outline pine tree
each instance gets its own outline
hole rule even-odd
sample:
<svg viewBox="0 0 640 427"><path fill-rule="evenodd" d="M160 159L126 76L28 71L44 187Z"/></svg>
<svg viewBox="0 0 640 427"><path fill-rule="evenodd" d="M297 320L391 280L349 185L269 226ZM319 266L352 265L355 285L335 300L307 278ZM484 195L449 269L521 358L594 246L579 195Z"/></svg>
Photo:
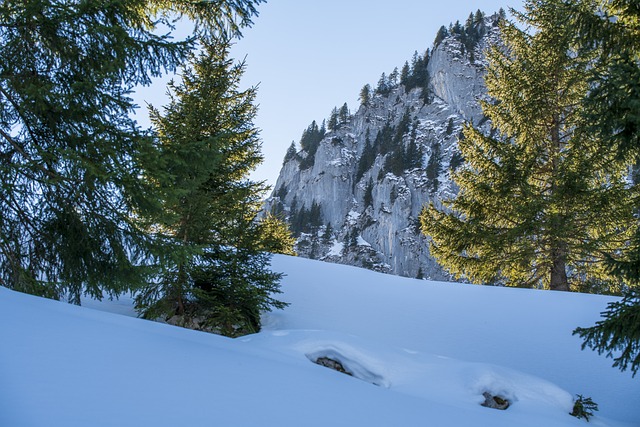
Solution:
<svg viewBox="0 0 640 427"><path fill-rule="evenodd" d="M272 296L279 291L280 274L268 270L270 256L266 251L290 252L291 240L282 224L268 216L264 222L256 221L265 189L262 184L249 181L248 174L263 160L259 150L258 131L253 127L255 90L238 91L244 64L233 65L228 58L228 43L203 40L201 53L191 59L191 66L184 70L182 83L169 85L170 102L163 112L151 107L150 114L157 136L157 158L146 166L145 177L154 187L161 200L164 214L153 228L173 249L169 255L162 259L160 276L137 295L137 307L145 318L162 318L184 326L223 333L231 336L259 331L260 326L260 311L286 306Z"/></svg>
<svg viewBox="0 0 640 427"><path fill-rule="evenodd" d="M202 33L237 33L257 14L255 6L263 0L243 0L218 4L197 4L151 0L112 2L33 0L0 2L0 172L2 179L0 194L0 283L10 288L58 299L64 296L77 305L83 292L100 299L104 292L114 295L144 282L143 270L138 267L148 259L148 237L138 222L140 212L147 212L156 206L139 180L140 172L139 157L148 149L149 139L130 116L135 108L129 91L164 72L173 72L196 46L191 39L172 39L171 35L158 35L156 30L164 26L171 28L175 19L186 17L196 22Z"/></svg>
<svg viewBox="0 0 640 427"><path fill-rule="evenodd" d="M570 282L607 281L612 277L604 270L603 254L624 247L634 223L630 198L625 189L626 167L615 160L610 152L599 147L592 134L584 131L578 106L589 90L585 78L586 67L571 48L572 29L563 27L563 16L556 1L548 1L543 11L537 8L537 2L526 1L524 13L517 15L523 25L532 27L532 33L524 33L514 24L504 23L502 29L506 49L492 49L486 82L489 93L496 101L483 104L483 109L500 133L495 136L486 136L468 124L464 131L465 138L458 142L467 165L453 175L460 188L458 196L445 204L451 210L443 211L432 205L423 211L421 218L423 231L432 238L431 251L438 261L455 275L483 283L503 282L509 285L542 287L558 290L570 290Z"/></svg>
<svg viewBox="0 0 640 427"><path fill-rule="evenodd" d="M370 105L371 99L371 86L367 83L361 90L360 92L359 99L362 106L367 107Z"/></svg>

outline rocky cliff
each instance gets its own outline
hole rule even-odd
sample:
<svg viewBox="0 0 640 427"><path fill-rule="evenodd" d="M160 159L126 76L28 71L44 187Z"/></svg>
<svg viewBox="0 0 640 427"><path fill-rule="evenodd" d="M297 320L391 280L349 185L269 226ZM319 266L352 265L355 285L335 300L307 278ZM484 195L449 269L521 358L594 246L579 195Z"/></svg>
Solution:
<svg viewBox="0 0 640 427"><path fill-rule="evenodd" d="M353 115L345 107L333 111L327 125L314 122L304 133L299 145L290 148L271 197L266 201L266 209L287 219L298 238L297 251L301 256L364 267L405 276L444 279L449 278L429 255L427 240L419 231L418 216L425 203L445 199L456 193L449 175L462 161L456 149L463 123L470 122L488 132L491 128L483 116L479 103L486 95L483 79L486 64L484 50L499 40L499 14L488 17L478 12L471 15L464 26L457 23L441 29L433 46L423 55L417 55L399 71L383 74L376 88L363 87L362 103Z"/></svg>

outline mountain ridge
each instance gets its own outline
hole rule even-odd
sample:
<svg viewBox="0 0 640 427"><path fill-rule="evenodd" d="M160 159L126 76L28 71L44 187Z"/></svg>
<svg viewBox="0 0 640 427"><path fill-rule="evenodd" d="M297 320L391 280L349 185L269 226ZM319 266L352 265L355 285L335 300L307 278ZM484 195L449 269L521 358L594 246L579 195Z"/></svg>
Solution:
<svg viewBox="0 0 640 427"><path fill-rule="evenodd" d="M366 84L361 93L361 105L353 115L345 103L339 111L336 107L327 121L320 126L314 121L303 133L299 147L292 145L287 154L272 194L265 203L265 210L286 219L297 238L296 251L303 257L363 267L402 276L446 280L450 278L429 255L427 238L420 233L417 219L422 208L429 201L439 203L457 193L449 172L461 163L457 142L462 126L469 121L487 133L492 130L481 109L480 101L487 98L483 78L486 68L485 49L499 41L499 20L505 16L503 12L487 16L480 11L470 15L464 26L457 22L439 31L432 47L423 56L416 53L410 66L408 60L400 73L397 68L388 75L383 73L375 89Z"/></svg>

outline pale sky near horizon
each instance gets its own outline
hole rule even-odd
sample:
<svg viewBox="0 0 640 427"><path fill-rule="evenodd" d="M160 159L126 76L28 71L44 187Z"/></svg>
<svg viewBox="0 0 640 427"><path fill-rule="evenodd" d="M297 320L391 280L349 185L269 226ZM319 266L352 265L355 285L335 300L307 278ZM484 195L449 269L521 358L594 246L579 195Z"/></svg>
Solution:
<svg viewBox="0 0 640 427"><path fill-rule="evenodd" d="M392 2L380 0L271 0L258 6L260 15L254 19L254 26L243 31L244 36L232 47L231 56L237 60L246 59L246 69L243 79L243 86L258 86L257 102L259 109L255 124L261 131L262 151L266 161L252 174L252 179L263 181L274 186L286 151L292 141L298 142L303 131L314 119L319 123L329 116L332 108L347 102L352 112L357 111L359 91L366 84L375 85L383 71L388 74L395 67L401 68L405 61L410 60L414 51L423 52L431 46L439 27L459 20L463 25L470 12L479 9L488 14L510 7L521 9L523 0L448 0L444 2L431 2L420 0L396 0ZM135 98L140 106L151 101L157 108L165 101L162 96L166 91L163 83L140 91Z"/></svg>

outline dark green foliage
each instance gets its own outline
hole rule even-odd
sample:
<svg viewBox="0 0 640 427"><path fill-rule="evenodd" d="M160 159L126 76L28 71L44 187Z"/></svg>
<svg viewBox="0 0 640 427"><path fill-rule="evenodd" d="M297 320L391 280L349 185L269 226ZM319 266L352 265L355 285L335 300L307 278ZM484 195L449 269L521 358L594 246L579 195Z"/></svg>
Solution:
<svg viewBox="0 0 640 427"><path fill-rule="evenodd" d="M283 161L283 165L296 158L297 156L297 152L295 142L292 141L292 142L286 153Z"/></svg>
<svg viewBox="0 0 640 427"><path fill-rule="evenodd" d="M447 136L451 135L454 129L454 125L453 118L450 118L447 125L446 131L445 131Z"/></svg>
<svg viewBox="0 0 640 427"><path fill-rule="evenodd" d="M634 166L640 154L640 65L637 60L640 54L640 10L635 0L616 0L604 2L592 0L564 1L564 13L575 34L574 40L583 56L591 59L589 81L592 89L584 102L584 115L589 126L588 131L594 133L604 147L613 147L617 152L618 158L626 159ZM603 314L605 319L588 329L578 328L575 332L585 339L583 346L588 346L615 359L614 365L623 370L629 366L635 376L638 370L640 349L640 304L637 291L630 291L622 301L612 306ZM636 230L631 243L622 251L610 252L608 262L611 272L624 282L636 285L640 282L640 232ZM637 188L637 182L634 178L633 190Z"/></svg>
<svg viewBox="0 0 640 427"><path fill-rule="evenodd" d="M377 154L376 149L371 145L368 136L365 141L365 146L358 162L358 166L355 177L354 184L360 181L365 172L369 170L373 165L375 161Z"/></svg>
<svg viewBox="0 0 640 427"><path fill-rule="evenodd" d="M424 274L422 268L423 267L419 267L416 277L416 279L421 280L425 279L424 278Z"/></svg>
<svg viewBox="0 0 640 427"><path fill-rule="evenodd" d="M411 130L411 121L409 111L406 110L396 128L383 129L387 134L383 135L386 139L392 131L393 133L392 139L385 144L379 146L380 153L387 155L384 166L384 171L393 173L394 175L399 176L403 174L403 172L409 168L407 161L408 156L403 142L404 136ZM417 147L414 142L414 152L410 155L415 156L417 152ZM411 158L411 165L415 164L415 158Z"/></svg>
<svg viewBox="0 0 640 427"><path fill-rule="evenodd" d="M436 37L433 44L434 44L434 50L447 36L448 38L449 33L446 27L445 26L441 26L436 35Z"/></svg>
<svg viewBox="0 0 640 427"><path fill-rule="evenodd" d="M300 164L300 169L307 169L312 167L315 162L315 155L320 144L325 135L325 130L321 127L319 128L315 120L314 120L308 128L304 130L300 140L300 144L302 148L306 153L306 156L301 159Z"/></svg>
<svg viewBox="0 0 640 427"><path fill-rule="evenodd" d="M338 108L334 107L330 115L329 120L327 124L327 127L329 131L334 131L338 129L339 122L338 119Z"/></svg>
<svg viewBox="0 0 640 427"><path fill-rule="evenodd" d="M227 58L228 43L203 40L201 53L191 59L191 67L184 70L182 83L169 85L170 101L162 113L151 107L150 113L156 134L155 151L145 159L144 179L160 200L162 214L150 218L151 228L169 249L159 253L159 275L137 294L136 307L145 318L155 319L160 318L183 326L221 333L232 336L259 331L259 312L287 305L272 298L278 291L281 274L270 271L268 267L270 256L266 251L289 252L292 241L285 226L275 218L267 216L262 222L257 220L265 187L248 179L248 174L263 160L259 150L258 130L253 127L255 90L238 91L244 64L233 65Z"/></svg>
<svg viewBox="0 0 640 427"><path fill-rule="evenodd" d="M406 86L411 74L411 69L410 69L408 61L406 61L403 66L401 70L400 77L400 84Z"/></svg>
<svg viewBox="0 0 640 427"><path fill-rule="evenodd" d="M393 88L388 78L384 72L383 72L378 82L375 93L384 96L389 94Z"/></svg>
<svg viewBox="0 0 640 427"><path fill-rule="evenodd" d="M367 107L370 105L371 99L371 86L367 83L361 90L360 92L359 99L362 106Z"/></svg>
<svg viewBox="0 0 640 427"><path fill-rule="evenodd" d="M589 397L585 398L581 395L577 395L577 398L574 402L574 406L572 412L569 414L579 419L583 418L587 421L594 415L593 411L598 411L598 405Z"/></svg>
<svg viewBox="0 0 640 427"><path fill-rule="evenodd" d="M464 158L462 154L459 150L455 150L451 157L449 167L452 171L456 171L464 162Z"/></svg>
<svg viewBox="0 0 640 427"><path fill-rule="evenodd" d="M349 109L346 102L345 102L339 111L339 124L341 125L345 124L349 121L351 117Z"/></svg>
<svg viewBox="0 0 640 427"><path fill-rule="evenodd" d="M422 161L423 153L417 142L417 128L420 122L416 119L413 124L411 130L409 143L405 152L405 156L404 163L406 169L422 168Z"/></svg>
<svg viewBox="0 0 640 427"><path fill-rule="evenodd" d="M333 228L330 222L326 225L324 232L322 236L322 242L325 244L329 244L333 238Z"/></svg>
<svg viewBox="0 0 640 427"><path fill-rule="evenodd" d="M483 103L483 111L498 130L497 134L487 136L468 124L458 145L465 159L465 166L454 173L454 180L461 189L455 199L445 203L445 210L431 204L421 215L423 231L432 238L431 253L455 275L480 283L502 283L515 286L533 286L559 290L570 290L572 284L591 282L612 283L613 278L606 268L604 253L617 251L625 246L635 226L633 215L633 195L629 193L626 183L627 168L587 130L578 107L590 89L586 81L588 61L582 62L572 49L573 30L563 26L565 19L561 1L545 1L545 10L538 10L539 2L525 1L525 13L518 15L523 25L532 29L530 33L523 32L516 24L504 23L502 27L505 49L492 49L486 81L492 102Z"/></svg>
<svg viewBox="0 0 640 427"><path fill-rule="evenodd" d="M365 189L365 191L363 201L365 208L374 206L373 205L373 181L374 180L370 179Z"/></svg>
<svg viewBox="0 0 640 427"><path fill-rule="evenodd" d="M295 236L300 236L301 233L310 233L316 231L323 223L320 204L319 204L314 201L309 209L304 206L298 210L296 210L296 206L291 206L291 215L289 221L291 230Z"/></svg>
<svg viewBox="0 0 640 427"><path fill-rule="evenodd" d="M439 187L439 176L442 171L442 157L441 147L439 142L435 142L431 148L431 154L427 163L426 172L426 176L428 180L428 184L430 188L431 193L435 193Z"/></svg>
<svg viewBox="0 0 640 427"><path fill-rule="evenodd" d="M430 77L427 69L430 57L430 52L428 49L422 57L416 51L414 54L411 67L406 63L406 70L403 66L403 72L401 78L400 83L404 85L407 91L409 91L417 87L422 89L422 99L428 105L431 101L431 93L429 87Z"/></svg>
<svg viewBox="0 0 640 427"><path fill-rule="evenodd" d="M388 153L393 147L393 142L396 131L395 127L388 121L378 132L374 141L374 148L376 152L383 155Z"/></svg>
<svg viewBox="0 0 640 427"><path fill-rule="evenodd" d="M609 303L607 309L601 314L603 319L597 322L595 326L584 328L577 328L572 334L580 336L584 341L582 345L583 349L587 347L597 350L599 354L604 354L614 360L613 366L623 371L630 369L634 377L640 368L640 289L631 289L626 292L622 300Z"/></svg>
<svg viewBox="0 0 640 427"><path fill-rule="evenodd" d="M197 23L197 32L237 34L257 13L255 7L263 0L243 0L218 4L139 0L112 2L33 0L8 0L0 3L0 171L2 178L0 194L0 283L10 288L53 298L68 296L71 302L79 303L82 292L101 299L104 292L115 295L143 282L145 270L139 267L149 256L149 237L138 219L158 206L138 178L140 174L140 157L149 150L150 139L130 117L135 107L129 93L137 85L146 84L164 72L173 72L196 46L193 38L173 39L170 34L158 36L157 28L171 28L174 21L184 16Z"/></svg>

